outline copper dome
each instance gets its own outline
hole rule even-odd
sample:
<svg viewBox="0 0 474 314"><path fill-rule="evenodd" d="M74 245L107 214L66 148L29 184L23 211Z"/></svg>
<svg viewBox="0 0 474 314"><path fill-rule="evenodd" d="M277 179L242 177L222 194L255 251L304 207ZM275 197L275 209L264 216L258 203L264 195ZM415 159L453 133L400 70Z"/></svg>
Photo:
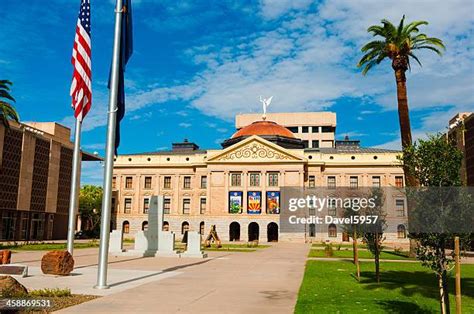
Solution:
<svg viewBox="0 0 474 314"><path fill-rule="evenodd" d="M270 121L256 121L249 125L244 127L236 132L232 137L232 139L239 138L239 137L256 135L261 136L278 136L290 138L295 138L294 134L286 128L274 122Z"/></svg>

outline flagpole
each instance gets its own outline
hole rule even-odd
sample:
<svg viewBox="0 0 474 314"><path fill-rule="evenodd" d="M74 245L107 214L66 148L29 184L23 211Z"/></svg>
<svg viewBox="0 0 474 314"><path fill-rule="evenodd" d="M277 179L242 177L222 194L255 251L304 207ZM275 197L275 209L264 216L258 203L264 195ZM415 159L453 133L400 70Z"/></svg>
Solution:
<svg viewBox="0 0 474 314"><path fill-rule="evenodd" d="M122 0L117 0L115 12L115 25L112 66L110 85L108 120L107 135L106 152L104 168L104 184L101 217L100 242L97 280L97 284L93 288L100 289L105 289L109 288L107 284L107 276L108 256L111 209L112 183L115 143L115 132L116 124L119 71L120 44L121 38L122 16Z"/></svg>
<svg viewBox="0 0 474 314"><path fill-rule="evenodd" d="M75 233L76 215L76 211L78 204L78 190L80 185L79 178L79 173L81 166L80 137L81 139L81 127L82 123L81 120L76 118L75 131L75 137L72 167L71 183L70 196L69 211L68 224L67 247L67 251L73 256L74 242Z"/></svg>

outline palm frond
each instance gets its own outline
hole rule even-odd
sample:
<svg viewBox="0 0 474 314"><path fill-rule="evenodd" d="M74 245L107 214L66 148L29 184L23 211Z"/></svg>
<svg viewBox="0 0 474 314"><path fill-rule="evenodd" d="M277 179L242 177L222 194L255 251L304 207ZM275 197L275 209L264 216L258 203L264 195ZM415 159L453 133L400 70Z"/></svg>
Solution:
<svg viewBox="0 0 474 314"><path fill-rule="evenodd" d="M14 102L15 102L15 100L7 91L3 90L0 89L0 98L5 98L10 100Z"/></svg>
<svg viewBox="0 0 474 314"><path fill-rule="evenodd" d="M411 52L409 52L408 55L412 58L421 66L422 66L422 64L416 55Z"/></svg>

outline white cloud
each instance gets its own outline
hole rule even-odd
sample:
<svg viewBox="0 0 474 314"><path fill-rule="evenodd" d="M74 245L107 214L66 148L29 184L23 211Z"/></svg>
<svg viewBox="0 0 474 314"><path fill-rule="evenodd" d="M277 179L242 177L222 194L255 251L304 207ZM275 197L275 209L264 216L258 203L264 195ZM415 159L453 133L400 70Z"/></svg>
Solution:
<svg viewBox="0 0 474 314"><path fill-rule="evenodd" d="M181 122L183 123L179 123L179 126L183 128L188 128L192 126L192 125L191 123Z"/></svg>
<svg viewBox="0 0 474 314"><path fill-rule="evenodd" d="M102 185L103 179L103 163L99 162L94 162L90 161L88 162L82 162L81 165L81 185L87 184L98 185Z"/></svg>
<svg viewBox="0 0 474 314"><path fill-rule="evenodd" d="M307 8L311 4L312 0L261 0L260 2L261 10L261 14L264 18L268 19L272 19L277 18L287 13L288 11Z"/></svg>

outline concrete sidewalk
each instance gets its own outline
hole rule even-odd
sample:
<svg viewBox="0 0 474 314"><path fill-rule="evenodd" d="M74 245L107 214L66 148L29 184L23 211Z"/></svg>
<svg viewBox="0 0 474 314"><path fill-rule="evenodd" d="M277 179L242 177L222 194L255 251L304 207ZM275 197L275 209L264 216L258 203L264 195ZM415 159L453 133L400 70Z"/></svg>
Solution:
<svg viewBox="0 0 474 314"><path fill-rule="evenodd" d="M211 258L202 260L190 259L161 258L157 259L152 258L138 259L111 264L111 268L160 271L165 267L162 263L168 264L168 271L175 272L171 276L150 282L60 311L62 313L200 313L293 313L299 289L304 273L306 258L310 248L308 244L285 243L278 243L267 249L263 249L250 253L239 253L211 252ZM175 264L174 268L169 264Z"/></svg>

